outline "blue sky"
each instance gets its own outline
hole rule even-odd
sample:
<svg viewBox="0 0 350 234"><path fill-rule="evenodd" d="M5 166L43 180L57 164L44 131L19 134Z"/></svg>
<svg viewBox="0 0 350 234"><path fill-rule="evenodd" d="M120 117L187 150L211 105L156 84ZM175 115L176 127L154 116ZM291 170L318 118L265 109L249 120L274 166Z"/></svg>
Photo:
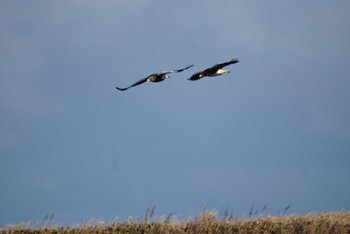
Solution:
<svg viewBox="0 0 350 234"><path fill-rule="evenodd" d="M49 213L54 213L56 223L67 225L84 222L91 218L102 218L107 221L117 216L123 219L128 216L143 218L148 207L156 206L156 215L175 213L179 219L197 214L203 203L210 209L229 208L238 215L246 216L253 203L258 211L267 203L266 213L277 214L290 204L290 213L301 214L312 212L350 210L350 70L350 1L345 1L234 1L230 0L212 1L125 1L13 1L5 0L0 2L0 188L0 225L28 220L41 220ZM232 73L219 77L192 82L185 80L196 72L236 57L242 62L228 67ZM116 90L115 86L127 86L151 73L180 68L190 64L195 66L160 83L146 83L123 92Z"/></svg>

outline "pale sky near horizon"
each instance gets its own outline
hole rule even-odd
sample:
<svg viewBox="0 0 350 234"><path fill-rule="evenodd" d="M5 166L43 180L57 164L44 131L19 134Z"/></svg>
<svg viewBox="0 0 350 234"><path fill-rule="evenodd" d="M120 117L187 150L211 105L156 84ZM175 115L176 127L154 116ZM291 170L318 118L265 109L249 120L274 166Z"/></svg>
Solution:
<svg viewBox="0 0 350 234"><path fill-rule="evenodd" d="M147 208L155 206L155 216L173 214L180 218L196 215L203 204L218 211L227 208L239 216L246 216L253 203L256 210L261 210L267 204L266 214L278 214L290 204L289 213L298 214L328 211L350 211L350 67L350 2L345 0L333 1L238 1L234 0L168 1L107 0L103 1L37 1L1 0L0 8L0 225L25 221L41 220L49 213L54 213L54 221L63 225L85 222L91 218L102 218L107 221L117 216L121 219L131 216L143 219ZM124 87L152 73L184 67L191 64L195 66L160 83L146 83L123 92L116 90L116 85ZM236 57L241 61L226 68L232 72L219 77L192 82L185 80L196 72Z"/></svg>

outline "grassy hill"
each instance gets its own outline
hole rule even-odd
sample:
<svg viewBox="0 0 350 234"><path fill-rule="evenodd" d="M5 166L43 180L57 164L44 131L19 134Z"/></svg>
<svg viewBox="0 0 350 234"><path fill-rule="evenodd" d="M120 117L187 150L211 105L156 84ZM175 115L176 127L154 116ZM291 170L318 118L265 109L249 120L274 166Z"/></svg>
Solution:
<svg viewBox="0 0 350 234"><path fill-rule="evenodd" d="M70 227L61 227L53 224L47 225L42 225L38 228L28 227L28 224L6 225L0 228L0 233L31 233L35 234L50 233L77 233L81 234L94 233L184 233L274 233L289 233L321 234L328 233L350 234L350 212L323 213L317 214L311 213L305 216L296 216L292 215L275 217L269 216L241 219L228 214L219 219L216 211L204 211L193 218L189 218L180 222L173 216L161 217L154 221L151 221L151 216L146 216L144 221L137 221L130 218L122 222L116 222L106 225L100 220Z"/></svg>

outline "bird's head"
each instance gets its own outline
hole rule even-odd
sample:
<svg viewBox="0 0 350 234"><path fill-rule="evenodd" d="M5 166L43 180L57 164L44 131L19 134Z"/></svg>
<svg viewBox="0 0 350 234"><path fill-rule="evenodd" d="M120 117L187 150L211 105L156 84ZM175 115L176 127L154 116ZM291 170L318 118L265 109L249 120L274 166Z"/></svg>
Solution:
<svg viewBox="0 0 350 234"><path fill-rule="evenodd" d="M164 75L163 78L163 80L170 78L170 76L168 75Z"/></svg>

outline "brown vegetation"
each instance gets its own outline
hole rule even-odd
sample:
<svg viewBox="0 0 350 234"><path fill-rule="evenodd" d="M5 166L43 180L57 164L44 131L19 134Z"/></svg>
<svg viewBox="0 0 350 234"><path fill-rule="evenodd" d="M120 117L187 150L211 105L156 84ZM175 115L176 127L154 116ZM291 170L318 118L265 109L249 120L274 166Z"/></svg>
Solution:
<svg viewBox="0 0 350 234"><path fill-rule="evenodd" d="M144 220L140 222L130 218L122 222L114 222L104 226L102 220L91 221L86 224L69 227L62 227L51 225L47 226L43 225L39 228L25 227L29 224L6 225L0 228L0 234L7 233L31 233L35 234L50 233L74 233L78 234L97 233L191 233L246 233L282 233L280 234L289 233L322 234L326 233L350 234L350 212L325 213L317 214L312 213L305 216L295 216L293 215L274 217L269 216L244 219L240 219L230 215L226 215L219 219L216 211L204 211L192 219L187 219L183 221L178 221L172 214L165 218L163 216L151 223L152 214L148 211Z"/></svg>

